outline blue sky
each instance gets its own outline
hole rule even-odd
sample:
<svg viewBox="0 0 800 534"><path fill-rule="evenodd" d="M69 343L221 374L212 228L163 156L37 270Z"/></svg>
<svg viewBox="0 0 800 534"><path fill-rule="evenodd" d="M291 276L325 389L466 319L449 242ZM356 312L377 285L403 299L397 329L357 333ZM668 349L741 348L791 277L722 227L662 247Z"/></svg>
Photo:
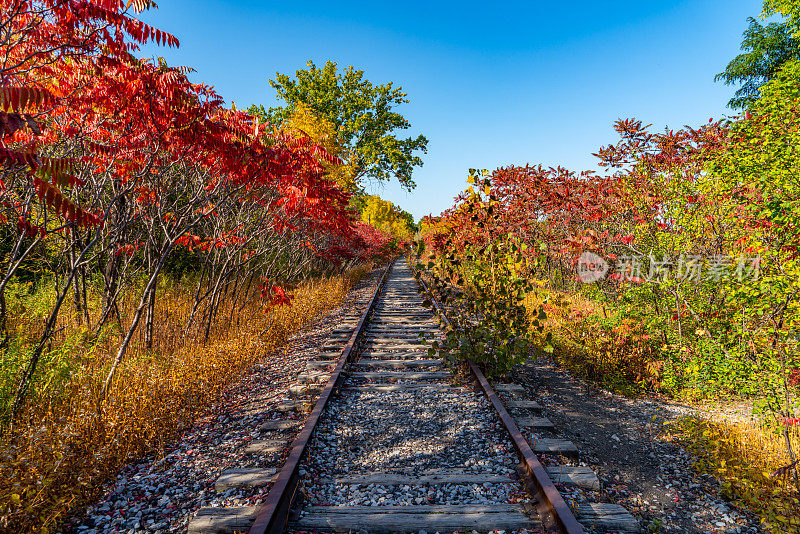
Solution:
<svg viewBox="0 0 800 534"><path fill-rule="evenodd" d="M368 184L368 190L394 202L418 217L447 209L455 195L465 187L466 169L521 164L561 165L576 170L597 167L591 153L616 139L611 124L618 117L636 117L659 128L692 125L733 113L724 106L735 89L712 80L738 52L747 17L760 14L760 0L627 1L507 2L491 7L489 2L268 2L205 0L161 0L159 9L141 15L144 20L179 37L179 50L145 48L144 55L163 55L171 64L195 67L194 80L213 85L224 98L241 108L254 104L275 105L276 99L267 81L277 73L293 73L310 59L321 65L328 60L361 68L372 83L394 82L404 88L412 102L398 108L412 123L410 134L424 133L430 140L424 166L414 173L418 187L409 194L395 184Z"/></svg>

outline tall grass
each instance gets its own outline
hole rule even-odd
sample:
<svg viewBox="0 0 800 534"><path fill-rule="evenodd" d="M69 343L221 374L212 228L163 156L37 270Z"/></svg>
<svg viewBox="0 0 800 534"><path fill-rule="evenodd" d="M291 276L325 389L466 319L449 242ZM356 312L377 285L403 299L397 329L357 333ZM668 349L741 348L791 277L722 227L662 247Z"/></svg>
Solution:
<svg viewBox="0 0 800 534"><path fill-rule="evenodd" d="M100 396L114 350L120 339L119 328L109 327L99 334L89 333L79 314L62 313L58 334L47 351L28 402L12 426L6 422L0 429L0 530L12 532L51 532L71 510L97 497L103 483L130 460L161 451L215 401L225 387L320 314L338 305L351 287L369 271L363 267L340 276L307 281L295 290L292 305L266 310L257 292L238 310L222 305L207 342L203 342L199 324L186 331L193 294L192 284L178 281L166 282L159 289L155 316L157 320L152 349L146 349L142 338L136 340L118 371L107 399ZM0 363L0 398L7 408L27 348L42 323L38 311L53 293L44 287L22 288L13 303L13 321L9 326L15 340ZM128 303L120 315L128 317L135 303Z"/></svg>
<svg viewBox="0 0 800 534"><path fill-rule="evenodd" d="M734 421L713 421L707 418L683 417L670 427L671 436L696 456L695 469L713 475L719 479L726 497L758 514L767 529L776 533L800 533L800 491L795 484L791 471L780 470L791 462L781 435L767 432L751 423ZM789 434L796 451L800 445L800 433L796 427Z"/></svg>
<svg viewBox="0 0 800 534"><path fill-rule="evenodd" d="M659 374L658 366L653 363L650 337L644 330L641 324L603 303L590 300L578 294L544 290L528 294L524 303L529 314L535 314L541 304L545 310L544 330L552 335L553 357L560 363L581 377L600 384L610 390L631 396L635 396L657 385Z"/></svg>

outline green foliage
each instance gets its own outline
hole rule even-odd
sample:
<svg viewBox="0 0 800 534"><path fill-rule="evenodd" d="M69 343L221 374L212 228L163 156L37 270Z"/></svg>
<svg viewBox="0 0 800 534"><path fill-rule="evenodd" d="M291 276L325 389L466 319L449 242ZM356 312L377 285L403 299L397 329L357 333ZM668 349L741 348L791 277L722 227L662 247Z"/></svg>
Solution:
<svg viewBox="0 0 800 534"><path fill-rule="evenodd" d="M747 243L751 249L760 251L762 273L758 279L746 279L743 285L730 289L733 303L746 309L760 327L743 334L743 342L761 347L756 369L763 386L764 399L763 406L776 420L800 412L800 393L792 378L800 367L797 350L800 339L800 259L797 254L797 245L800 239L800 181L797 177L800 171L800 113L797 102L800 97L800 61L790 61L761 90L762 96L751 108L751 115L733 126L731 136L736 142L713 158L710 169L720 188L731 191L752 191L751 195L744 193L746 211L740 215L743 220L764 221L748 233Z"/></svg>
<svg viewBox="0 0 800 534"><path fill-rule="evenodd" d="M723 80L726 85L741 85L728 105L732 108L746 108L759 98L759 88L766 82L773 79L782 66L793 59L800 58L800 46L793 36L795 29L789 21L763 25L753 18L748 18L749 25L743 34L741 48L744 52L738 55L729 63L724 71L715 76L715 81Z"/></svg>
<svg viewBox="0 0 800 534"><path fill-rule="evenodd" d="M27 363L39 333L33 325L41 325L56 296L52 278L45 277L36 282L11 282L6 290L9 315L13 318L9 345L0 352L0 426L8 423L20 373ZM39 365L39 373L34 377L29 395L33 403L40 395L57 396L61 390L74 376L83 362L94 357L99 346L105 343L114 332L116 325L109 325L98 333L94 333L83 327L61 334L42 354Z"/></svg>
<svg viewBox="0 0 800 534"><path fill-rule="evenodd" d="M446 338L442 343L434 342L430 351L451 362L470 360L482 365L489 375L502 375L527 358L533 342L538 339L544 346L549 347L550 336L544 334L543 320L547 317L541 305L530 316L524 300L534 289L524 271L526 246L513 237L507 236L493 241L458 249L451 239L443 242L441 254L433 253L424 258L425 244L421 240L415 244L417 261L415 277L419 278L423 271L428 289L428 306L433 298L442 304L450 324L447 328ZM476 220L480 217L479 211L492 213L493 200L489 194L490 181L471 173L470 183L479 183L478 193L473 189L473 204Z"/></svg>
<svg viewBox="0 0 800 534"><path fill-rule="evenodd" d="M630 396L637 396L653 388L654 384L650 379L648 365L652 360L654 347L657 343L643 318L629 313L627 309L618 309L608 316L591 315L570 324L570 335L554 334L555 355L581 376L605 387L610 390Z"/></svg>
<svg viewBox="0 0 800 534"><path fill-rule="evenodd" d="M31 384L29 395L33 403L41 394L56 395L70 380L77 371L79 359L74 358L77 353L85 355L92 350L93 343L89 343L90 335L84 330L71 333L55 348L43 352L40 361L39 373L35 377ZM11 409L14 398L16 383L21 372L27 362L33 347L22 343L19 339L14 339L6 351L0 351L0 423L7 424L11 416Z"/></svg>
<svg viewBox="0 0 800 534"><path fill-rule="evenodd" d="M795 29L794 32L796 38L799 32L800 33L800 2L797 0L765 0L762 16L782 15L788 18L793 24Z"/></svg>
<svg viewBox="0 0 800 534"><path fill-rule="evenodd" d="M391 82L381 85L374 85L364 78L364 72L351 66L340 72L336 63L329 61L321 69L309 60L307 69L296 70L296 78L278 72L270 84L287 105L267 109L262 106L252 106L249 111L267 121L279 125L291 119L299 105L305 106L317 116L332 124L336 128L345 151L338 155L346 161L352 173L352 179L358 183L362 177L369 177L379 180L388 180L395 176L407 190L413 189L412 171L423 163L417 152L426 153L427 140L422 134L416 137L400 138L393 132L410 128L410 122L394 110L398 106L409 101L406 94Z"/></svg>

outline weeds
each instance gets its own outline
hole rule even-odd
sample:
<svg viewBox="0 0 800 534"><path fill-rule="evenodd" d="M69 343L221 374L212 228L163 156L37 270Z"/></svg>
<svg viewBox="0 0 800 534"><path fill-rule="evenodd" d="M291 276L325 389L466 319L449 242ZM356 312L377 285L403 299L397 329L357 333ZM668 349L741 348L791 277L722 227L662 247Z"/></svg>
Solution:
<svg viewBox="0 0 800 534"><path fill-rule="evenodd" d="M651 338L633 318L619 316L601 304L585 299L581 295L546 291L531 293L526 297L525 305L530 314L536 314L541 305L546 315L544 329L552 335L553 358L579 376L599 384L612 391L630 396L637 396L657 386L658 366L652 364Z"/></svg>
<svg viewBox="0 0 800 534"><path fill-rule="evenodd" d="M648 392L660 392L690 400L707 399L714 396L714 378L707 375L712 369L699 359L686 358L685 367L687 378L679 382L659 357L659 343L638 323L578 294L549 292L547 301L531 293L526 302L527 309L534 310L543 304L547 315L545 327L553 334L554 358L577 375L612 391L629 396L636 396ZM783 436L778 431L788 429L790 443L795 451L800 448L800 431L798 426L758 426L753 423L719 422L697 417L683 417L669 428L672 438L697 457L695 468L700 472L710 474L720 479L725 497L757 514L768 528L777 533L800 533L800 492L794 482L791 458Z"/></svg>
<svg viewBox="0 0 800 534"><path fill-rule="evenodd" d="M736 422L718 422L696 417L685 417L680 419L669 428L672 438L697 457L695 468L700 472L710 474L720 480L724 495L736 503L749 509L758 515L766 527L777 533L800 533L800 492L796 487L789 471L782 468L791 463L781 436L767 432L751 424ZM800 444L800 433L795 426L791 436L795 450Z"/></svg>

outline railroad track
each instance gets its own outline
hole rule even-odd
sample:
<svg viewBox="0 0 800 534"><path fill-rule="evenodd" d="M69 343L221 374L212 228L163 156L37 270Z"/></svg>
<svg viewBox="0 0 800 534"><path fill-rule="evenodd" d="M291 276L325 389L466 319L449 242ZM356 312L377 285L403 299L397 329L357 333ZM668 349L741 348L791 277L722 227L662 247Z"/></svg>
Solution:
<svg viewBox="0 0 800 534"><path fill-rule="evenodd" d="M520 386L499 383L495 391L476 366L472 366L475 380L459 384L441 360L429 357L422 337L432 340L443 336L436 316L423 303L410 268L401 259L386 271L365 313L356 324L344 324L321 348L318 360L310 362L291 392L299 398L292 406L301 411L314 405L304 422L290 418L266 421L261 426L264 437L247 445L250 454L272 454L289 449L283 468L237 468L223 471L214 487L219 491L245 486L270 488L260 506L201 509L189 525L189 534L248 532L252 534L286 532L450 532L459 531L556 532L574 534L585 531L559 493L555 484L599 488L599 481L590 469L575 465L577 450L573 443L556 438L556 430L535 402L526 399ZM637 531L639 525L623 508L612 504L588 504L576 510L579 520L592 531ZM564 463L543 468L535 453L563 456ZM520 426L531 439L532 447L524 437Z"/></svg>

